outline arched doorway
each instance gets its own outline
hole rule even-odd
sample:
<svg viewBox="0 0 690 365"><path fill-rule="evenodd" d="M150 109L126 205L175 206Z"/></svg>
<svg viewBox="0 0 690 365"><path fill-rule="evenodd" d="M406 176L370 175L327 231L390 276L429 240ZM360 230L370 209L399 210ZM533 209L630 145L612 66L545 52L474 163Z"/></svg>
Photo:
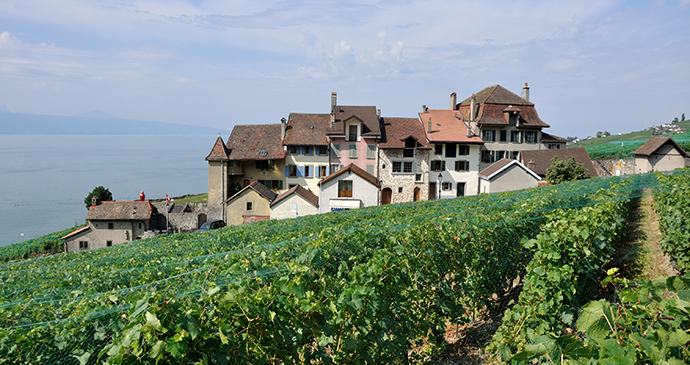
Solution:
<svg viewBox="0 0 690 365"><path fill-rule="evenodd" d="M381 199L381 205L384 205L392 203L391 202L392 190L389 188L385 188L382 190Z"/></svg>
<svg viewBox="0 0 690 365"><path fill-rule="evenodd" d="M207 215L203 213L202 213L198 215L198 223L197 228L200 228L202 224L206 222L207 220Z"/></svg>
<svg viewBox="0 0 690 365"><path fill-rule="evenodd" d="M413 201L420 201L421 196L420 195L420 189L419 187L415 187L413 193Z"/></svg>

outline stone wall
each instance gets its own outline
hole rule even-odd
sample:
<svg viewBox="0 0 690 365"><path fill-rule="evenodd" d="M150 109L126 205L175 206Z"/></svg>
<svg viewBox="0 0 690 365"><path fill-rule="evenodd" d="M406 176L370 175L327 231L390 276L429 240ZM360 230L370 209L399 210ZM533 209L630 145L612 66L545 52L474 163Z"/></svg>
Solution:
<svg viewBox="0 0 690 365"><path fill-rule="evenodd" d="M190 211L188 212L174 213L168 213L169 224L173 227L175 231L193 231L199 228L200 225L207 221L213 220L208 211L207 203L187 203ZM155 206L164 219L166 210L166 201L164 200L152 200L151 204ZM169 205L175 204L174 202Z"/></svg>

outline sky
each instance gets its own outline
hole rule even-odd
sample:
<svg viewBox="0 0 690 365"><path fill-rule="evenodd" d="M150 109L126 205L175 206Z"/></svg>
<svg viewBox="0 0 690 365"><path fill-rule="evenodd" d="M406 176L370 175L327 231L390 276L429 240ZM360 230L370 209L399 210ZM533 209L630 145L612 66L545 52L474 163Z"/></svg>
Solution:
<svg viewBox="0 0 690 365"><path fill-rule="evenodd" d="M339 105L376 105L385 117L416 117L424 104L431 108L450 108L449 94L457 92L459 102L486 87L499 84L520 95L526 82L541 119L552 127L545 131L565 137L595 135L597 131L623 133L669 122L683 113L690 115L690 0L642 1L550 1L362 0L318 1L122 0L115 2L92 0L0 0L0 103L10 111L57 115L73 115L96 109L121 118L149 120L231 129L236 124L275 124L292 112L329 113L331 92L337 92Z"/></svg>

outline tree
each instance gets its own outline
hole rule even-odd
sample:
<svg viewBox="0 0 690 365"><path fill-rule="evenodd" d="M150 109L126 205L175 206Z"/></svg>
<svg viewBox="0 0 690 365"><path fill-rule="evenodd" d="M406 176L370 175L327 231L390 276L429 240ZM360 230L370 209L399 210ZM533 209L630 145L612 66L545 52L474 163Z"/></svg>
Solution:
<svg viewBox="0 0 690 365"><path fill-rule="evenodd" d="M98 186L93 189L92 193L91 191L84 200L87 209L87 211L92 204L92 198L96 198L99 202L104 201L112 201L113 199L111 192L106 188L102 186Z"/></svg>
<svg viewBox="0 0 690 365"><path fill-rule="evenodd" d="M606 131L604 131L603 134L606 138L607 137L611 135L610 132Z"/></svg>
<svg viewBox="0 0 690 365"><path fill-rule="evenodd" d="M551 184L558 184L572 181L585 179L589 178L584 167L584 164L576 162L574 158L562 160L557 156L554 156L551 162L551 166L547 169L546 180Z"/></svg>
<svg viewBox="0 0 690 365"><path fill-rule="evenodd" d="M681 122L685 121L685 115L686 114L682 113L681 120Z"/></svg>
<svg viewBox="0 0 690 365"><path fill-rule="evenodd" d="M678 117L675 117L673 121L671 122L674 124L678 123L679 121Z"/></svg>
<svg viewBox="0 0 690 365"><path fill-rule="evenodd" d="M597 139L598 138L601 138L602 136L602 132L600 131L599 130L596 134Z"/></svg>

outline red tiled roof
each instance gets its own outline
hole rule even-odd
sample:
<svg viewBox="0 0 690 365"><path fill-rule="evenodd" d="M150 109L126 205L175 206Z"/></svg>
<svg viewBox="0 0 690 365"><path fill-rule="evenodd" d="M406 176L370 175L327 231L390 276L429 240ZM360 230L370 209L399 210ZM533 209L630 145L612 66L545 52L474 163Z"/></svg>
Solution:
<svg viewBox="0 0 690 365"><path fill-rule="evenodd" d="M687 152L682 149L672 138L666 137L652 137L646 142L632 153L634 155L649 156L656 152L660 148L664 145L668 143L672 144L679 152L683 157L690 158Z"/></svg>
<svg viewBox="0 0 690 365"><path fill-rule="evenodd" d="M542 142L568 142L568 139L564 138L541 131L541 138Z"/></svg>
<svg viewBox="0 0 690 365"><path fill-rule="evenodd" d="M509 123L505 115L506 112L515 112L519 111L519 125L526 127L549 127L549 125L542 121L537 114L534 104L513 93L500 85L495 85L486 88L475 94L476 111L475 109L475 121L480 125L508 125ZM472 96L457 104L459 110L469 117Z"/></svg>
<svg viewBox="0 0 690 365"><path fill-rule="evenodd" d="M65 240L74 236L76 236L87 231L91 230L90 226L86 225L88 226L83 227L68 234L61 238L63 240Z"/></svg>
<svg viewBox="0 0 690 365"><path fill-rule="evenodd" d="M515 105L535 105L500 85L494 85L485 88L474 95L476 104L490 103L494 104ZM460 106L470 106L472 96L470 96L457 105Z"/></svg>
<svg viewBox="0 0 690 365"><path fill-rule="evenodd" d="M134 220L148 220L154 212L154 209L148 201L103 201L101 204L90 207L86 219L89 220L123 220L127 221Z"/></svg>
<svg viewBox="0 0 690 365"><path fill-rule="evenodd" d="M234 161L241 160L265 160L284 159L286 154L281 139L281 124L272 124L268 125L235 125L227 143L227 148L229 151L228 160Z"/></svg>
<svg viewBox="0 0 690 365"><path fill-rule="evenodd" d="M296 194L300 196L305 200L314 206L318 208L318 197L310 191L306 189L299 185L295 185L295 186L291 188L285 192L279 195L271 204L272 206L293 194Z"/></svg>
<svg viewBox="0 0 690 365"><path fill-rule="evenodd" d="M230 201L234 199L248 189L252 189L260 195L269 201L269 203L274 201L278 195L275 192L257 180L255 180L250 184L242 189L232 196L220 204L225 204Z"/></svg>
<svg viewBox="0 0 690 365"><path fill-rule="evenodd" d="M345 133L344 126L346 121L353 117L354 117L361 121L363 125L361 135L365 137L370 136L380 136L381 132L380 131L379 120L375 106L346 106L336 105L333 112L334 114L334 121L332 126L328 128L327 135L344 135Z"/></svg>
<svg viewBox="0 0 690 365"><path fill-rule="evenodd" d="M405 140L409 137L413 137L417 142L416 149L431 149L419 119L413 118L395 118L387 117L382 119L382 135L378 147L384 149L401 149L405 147Z"/></svg>
<svg viewBox="0 0 690 365"><path fill-rule="evenodd" d="M483 144L482 139L478 136L474 135L468 136L468 127L467 123L463 121L464 116L462 112L453 110L443 109L428 109L427 112L418 114L423 129L426 133L426 136L429 141L435 143L470 143ZM428 124L431 119L431 132L428 131Z"/></svg>
<svg viewBox="0 0 690 365"><path fill-rule="evenodd" d="M219 136L216 141L210 153L206 158L207 161L227 161L229 152L226 147L221 137Z"/></svg>
<svg viewBox="0 0 690 365"><path fill-rule="evenodd" d="M590 157L585 148L568 148L564 149L530 150L521 151L522 163L530 168L530 161L534 162L534 166L533 170L539 175L543 177L546 175L547 169L551 166L551 162L554 156L558 156L562 160L573 158L578 163L583 163L586 173L591 177L595 177L599 176L592 162Z"/></svg>
<svg viewBox="0 0 690 365"><path fill-rule="evenodd" d="M288 120L285 138L283 144L288 145L317 146L323 146L328 145L326 134L330 121L330 114L317 114L295 113L291 113Z"/></svg>
<svg viewBox="0 0 690 365"><path fill-rule="evenodd" d="M366 180L377 187L381 187L376 177L366 172L366 171L351 163L336 172L331 174L319 182L318 185L319 186L333 180L347 172L352 172Z"/></svg>

